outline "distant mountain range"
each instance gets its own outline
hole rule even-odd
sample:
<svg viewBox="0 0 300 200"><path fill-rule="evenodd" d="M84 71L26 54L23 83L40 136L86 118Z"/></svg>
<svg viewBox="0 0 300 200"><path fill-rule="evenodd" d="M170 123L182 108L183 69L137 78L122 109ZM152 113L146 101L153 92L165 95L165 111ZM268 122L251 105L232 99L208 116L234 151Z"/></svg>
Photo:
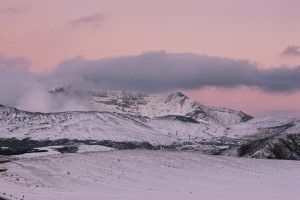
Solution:
<svg viewBox="0 0 300 200"><path fill-rule="evenodd" d="M300 160L300 118L287 116L273 116L257 119L240 111L235 111L230 109L205 106L191 99L179 92L164 94L151 94L117 91L79 90L72 90L67 87L61 87L48 91L54 96L63 96L78 99L88 107L90 111L73 111L54 113L42 113L22 111L15 108L0 105L0 154L11 155L38 150L38 148L54 145L61 145L76 151L76 147L82 144L89 145L98 145L121 149L143 148L148 149L164 149L180 151L197 151L208 154L227 155L241 157L245 157Z"/></svg>

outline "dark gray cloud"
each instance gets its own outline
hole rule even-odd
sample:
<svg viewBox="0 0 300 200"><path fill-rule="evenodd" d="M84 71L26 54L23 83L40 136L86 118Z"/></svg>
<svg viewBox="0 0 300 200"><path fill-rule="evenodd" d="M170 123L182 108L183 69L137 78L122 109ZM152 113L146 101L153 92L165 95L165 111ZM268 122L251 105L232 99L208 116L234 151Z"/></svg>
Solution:
<svg viewBox="0 0 300 200"><path fill-rule="evenodd" d="M201 55L191 54L172 54L164 52L150 52L135 56L127 56L103 59L90 61L80 57L60 63L51 76L51 80L55 82L63 81L62 84L82 85L97 88L117 90L131 90L151 92L159 92L180 89L197 89L208 86L212 86L226 88L231 88L241 86L255 87L268 92L290 92L300 89L300 66L292 69L283 67L261 70L254 64L246 60L239 60Z"/></svg>
<svg viewBox="0 0 300 200"><path fill-rule="evenodd" d="M11 6L4 8L0 8L0 13L9 14L20 14L26 12L28 9L29 11L30 6L28 5L21 5L17 6Z"/></svg>
<svg viewBox="0 0 300 200"><path fill-rule="evenodd" d="M286 47L284 51L283 50L282 55L287 56L300 56L300 46L295 45L291 45L287 47Z"/></svg>
<svg viewBox="0 0 300 200"><path fill-rule="evenodd" d="M292 68L284 67L261 69L254 64L246 60L240 60L185 53L187 54L176 54L160 51L156 52L149 52L134 56L125 56L95 60L89 60L79 57L64 61L57 66L51 73L45 74L37 74L33 73L28 70L29 63L26 59L20 58L8 58L0 54L0 104L5 104L32 111L45 111L82 110L88 109L73 99L54 99L47 91L52 88L62 85L70 85L74 89L87 89L122 90L148 92L164 92L185 89L192 90L210 86L228 89L241 86L252 87L257 88L266 92L281 93L286 93L300 90L300 66Z"/></svg>
<svg viewBox="0 0 300 200"><path fill-rule="evenodd" d="M75 29L90 28L96 29L100 27L103 21L106 17L106 15L100 14L92 14L94 15L85 16L78 18L72 20L68 22L68 24L71 28Z"/></svg>

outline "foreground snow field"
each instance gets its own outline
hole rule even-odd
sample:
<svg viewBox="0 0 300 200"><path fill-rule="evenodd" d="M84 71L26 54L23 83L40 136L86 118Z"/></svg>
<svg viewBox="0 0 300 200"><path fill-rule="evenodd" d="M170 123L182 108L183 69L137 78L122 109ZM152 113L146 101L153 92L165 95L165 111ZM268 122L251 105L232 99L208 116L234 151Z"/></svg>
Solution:
<svg viewBox="0 0 300 200"><path fill-rule="evenodd" d="M0 168L9 169L0 173L0 196L9 199L34 199L38 200L49 199L64 199L68 200L81 199L119 199L126 200L141 199L145 200L150 199L178 200L187 199L224 200L247 199L280 200L285 199L298 200L300 196L300 161L294 161L249 159L220 156L212 156L188 152L150 151L141 150L124 150L120 151L111 151L57 155L33 158L25 158L0 165Z"/></svg>

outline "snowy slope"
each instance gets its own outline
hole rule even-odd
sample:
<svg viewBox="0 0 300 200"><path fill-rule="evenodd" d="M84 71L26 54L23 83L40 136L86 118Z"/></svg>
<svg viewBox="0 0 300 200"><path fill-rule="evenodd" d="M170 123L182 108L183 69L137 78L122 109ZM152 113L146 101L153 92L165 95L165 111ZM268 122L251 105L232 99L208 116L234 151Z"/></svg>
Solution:
<svg viewBox="0 0 300 200"><path fill-rule="evenodd" d="M77 154L71 154L59 156L25 159L0 165L8 171L0 173L0 196L10 199L23 199L42 200L62 199L67 200L87 199L92 200L101 199L146 200L150 199L179 200L185 199L196 200L202 199L209 200L222 200L226 199L235 200L251 200L255 199L268 200L280 200L285 199L298 200L300 195L300 162L293 161L262 160L203 155L196 153L157 151L117 151Z"/></svg>
<svg viewBox="0 0 300 200"><path fill-rule="evenodd" d="M74 112L52 113L33 113L2 106L0 109L0 138L16 138L20 139L29 138L36 140L54 140L68 138L68 139L89 140L102 140L125 141L146 141L155 144L169 144L179 140L200 139L209 138L224 135L225 128L218 124L196 123L184 122L179 120L175 120L162 118L154 118L152 119L144 117L132 115L106 112Z"/></svg>

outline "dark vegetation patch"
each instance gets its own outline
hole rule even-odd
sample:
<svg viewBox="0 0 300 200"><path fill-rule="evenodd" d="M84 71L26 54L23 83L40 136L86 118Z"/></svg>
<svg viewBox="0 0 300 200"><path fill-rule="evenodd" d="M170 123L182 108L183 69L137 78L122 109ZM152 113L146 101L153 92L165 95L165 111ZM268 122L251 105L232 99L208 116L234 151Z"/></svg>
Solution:
<svg viewBox="0 0 300 200"><path fill-rule="evenodd" d="M3 159L0 159L0 164L2 164L10 162L12 160L5 159L1 160Z"/></svg>
<svg viewBox="0 0 300 200"><path fill-rule="evenodd" d="M0 173L5 172L8 170L4 168L0 168Z"/></svg>
<svg viewBox="0 0 300 200"><path fill-rule="evenodd" d="M128 141L120 142L108 140L99 141L95 140L71 140L67 139L53 140L33 140L29 138L24 138L26 139L19 140L15 138L8 139L0 139L0 155L4 155L8 156L13 155L18 155L27 153L42 152L47 152L47 150L40 150L35 148L38 148L52 146L64 146L61 148L54 148L61 153L76 153L78 150L78 146L83 144L88 145L96 145L110 147L118 150L129 149L147 149L152 150L156 148L147 142L138 142L132 141L134 142Z"/></svg>
<svg viewBox="0 0 300 200"><path fill-rule="evenodd" d="M252 139L234 139L226 137L216 138L206 141L205 140L199 141L195 140L185 141L180 141L167 145L153 145L148 142L126 141L121 142L108 140L96 141L98 140L71 140L67 139L53 140L47 140L39 141L28 138L20 140L14 138L8 139L0 139L0 155L17 155L26 153L41 152L46 152L46 150L39 150L40 147L55 146L63 146L55 149L61 153L77 153L79 145L96 145L108 147L119 150L134 149L159 150L180 151L195 151L201 153L213 155L225 155L243 157L277 159L300 160L300 134L269 135L269 137Z"/></svg>
<svg viewBox="0 0 300 200"><path fill-rule="evenodd" d="M31 148L8 148L2 149L1 147L0 151L0 155L7 155L5 156L18 155L28 153L46 152L48 151L46 150L42 150Z"/></svg>
<svg viewBox="0 0 300 200"><path fill-rule="evenodd" d="M76 153L78 151L78 147L76 146L64 146L66 147L56 148L55 149L55 150L63 154L66 153Z"/></svg>
<svg viewBox="0 0 300 200"><path fill-rule="evenodd" d="M71 145L73 144L72 140L67 139L53 140L33 140L30 138L25 138L21 140L15 138L1 139L0 137L0 147L5 147L19 149L26 149L51 146L57 145L61 146L66 145ZM75 142L77 141L75 140L74 140Z"/></svg>
<svg viewBox="0 0 300 200"><path fill-rule="evenodd" d="M144 149L153 150L156 148L148 142L117 142L109 140L105 140L103 141L96 141L92 142L93 145L94 144L109 147L119 150L128 149ZM91 143L87 143L90 144L91 144Z"/></svg>

